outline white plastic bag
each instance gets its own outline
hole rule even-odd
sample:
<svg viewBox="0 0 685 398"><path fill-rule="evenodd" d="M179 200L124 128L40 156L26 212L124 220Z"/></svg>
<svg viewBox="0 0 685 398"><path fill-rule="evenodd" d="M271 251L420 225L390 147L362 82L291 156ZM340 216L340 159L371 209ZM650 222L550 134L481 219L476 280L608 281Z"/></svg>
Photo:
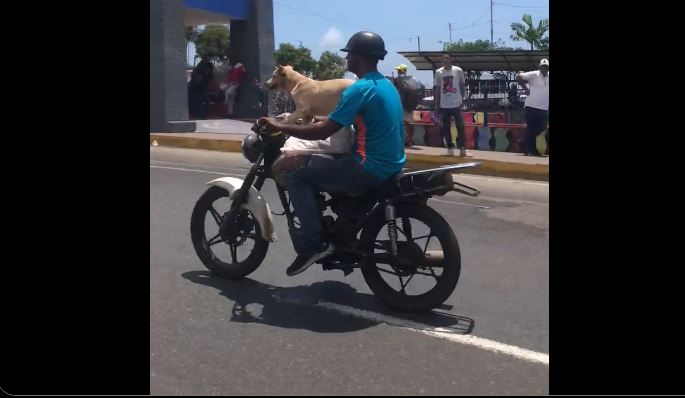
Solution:
<svg viewBox="0 0 685 398"><path fill-rule="evenodd" d="M352 148L354 138L354 134L351 127L347 126L342 128L325 140L305 140L290 136L287 140L281 150L285 157L306 154L324 153L327 154L343 154L350 153ZM280 117L285 115L287 118L287 114L279 115Z"/></svg>

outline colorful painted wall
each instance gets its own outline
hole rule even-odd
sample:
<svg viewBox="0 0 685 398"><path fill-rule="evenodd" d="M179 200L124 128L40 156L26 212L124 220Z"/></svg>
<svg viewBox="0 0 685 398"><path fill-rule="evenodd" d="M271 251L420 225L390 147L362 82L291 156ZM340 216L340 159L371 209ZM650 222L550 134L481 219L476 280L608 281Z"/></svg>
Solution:
<svg viewBox="0 0 685 398"><path fill-rule="evenodd" d="M488 127L484 127L484 112L464 112L466 143L467 149L523 153L522 147L526 126L525 124L509 124L504 122L505 118L503 113L488 113ZM438 147L443 146L443 142L437 117L434 112L426 111L414 111L414 140L415 144ZM543 134L538 135L536 143L539 153L548 154L549 129ZM459 132L451 122L451 135L454 143Z"/></svg>

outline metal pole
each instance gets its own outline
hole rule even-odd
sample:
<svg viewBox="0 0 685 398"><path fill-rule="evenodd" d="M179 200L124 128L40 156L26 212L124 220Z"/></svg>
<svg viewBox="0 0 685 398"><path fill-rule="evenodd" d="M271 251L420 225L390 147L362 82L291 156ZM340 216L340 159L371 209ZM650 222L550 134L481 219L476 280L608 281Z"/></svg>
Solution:
<svg viewBox="0 0 685 398"><path fill-rule="evenodd" d="M490 0L490 14L491 36L491 40L490 42L492 47L494 48L493 21L493 0Z"/></svg>
<svg viewBox="0 0 685 398"><path fill-rule="evenodd" d="M421 52L420 43L420 36L417 36L418 40L418 51Z"/></svg>
<svg viewBox="0 0 685 398"><path fill-rule="evenodd" d="M452 41L452 34L451 23L452 22L448 23L449 28L449 32L450 44Z"/></svg>

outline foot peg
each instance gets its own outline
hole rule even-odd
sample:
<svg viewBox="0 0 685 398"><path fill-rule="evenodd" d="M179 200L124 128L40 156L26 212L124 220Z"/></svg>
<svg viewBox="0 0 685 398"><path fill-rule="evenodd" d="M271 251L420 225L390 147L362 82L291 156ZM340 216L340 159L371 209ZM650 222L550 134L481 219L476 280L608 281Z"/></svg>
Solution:
<svg viewBox="0 0 685 398"><path fill-rule="evenodd" d="M344 276L348 276L350 274L354 271L354 269L351 265L338 262L334 263L329 261L325 261L321 263L322 265L323 270L339 270L343 271L344 275Z"/></svg>

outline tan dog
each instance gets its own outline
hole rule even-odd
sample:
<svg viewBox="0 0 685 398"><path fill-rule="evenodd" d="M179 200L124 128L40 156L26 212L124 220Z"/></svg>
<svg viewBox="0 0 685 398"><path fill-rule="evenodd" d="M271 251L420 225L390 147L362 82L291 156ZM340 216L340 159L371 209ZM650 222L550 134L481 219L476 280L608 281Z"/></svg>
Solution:
<svg viewBox="0 0 685 398"><path fill-rule="evenodd" d="M286 66L278 65L274 71L271 78L267 80L266 85L269 90L273 90L277 88L283 89L289 93L295 102L296 108L295 112L285 119L285 123L295 123L298 119L302 119L304 123L310 123L314 116L326 116L334 110L338 102L343 91L355 81L348 79L335 79L323 81L314 80L303 75L293 70L292 66Z"/></svg>

